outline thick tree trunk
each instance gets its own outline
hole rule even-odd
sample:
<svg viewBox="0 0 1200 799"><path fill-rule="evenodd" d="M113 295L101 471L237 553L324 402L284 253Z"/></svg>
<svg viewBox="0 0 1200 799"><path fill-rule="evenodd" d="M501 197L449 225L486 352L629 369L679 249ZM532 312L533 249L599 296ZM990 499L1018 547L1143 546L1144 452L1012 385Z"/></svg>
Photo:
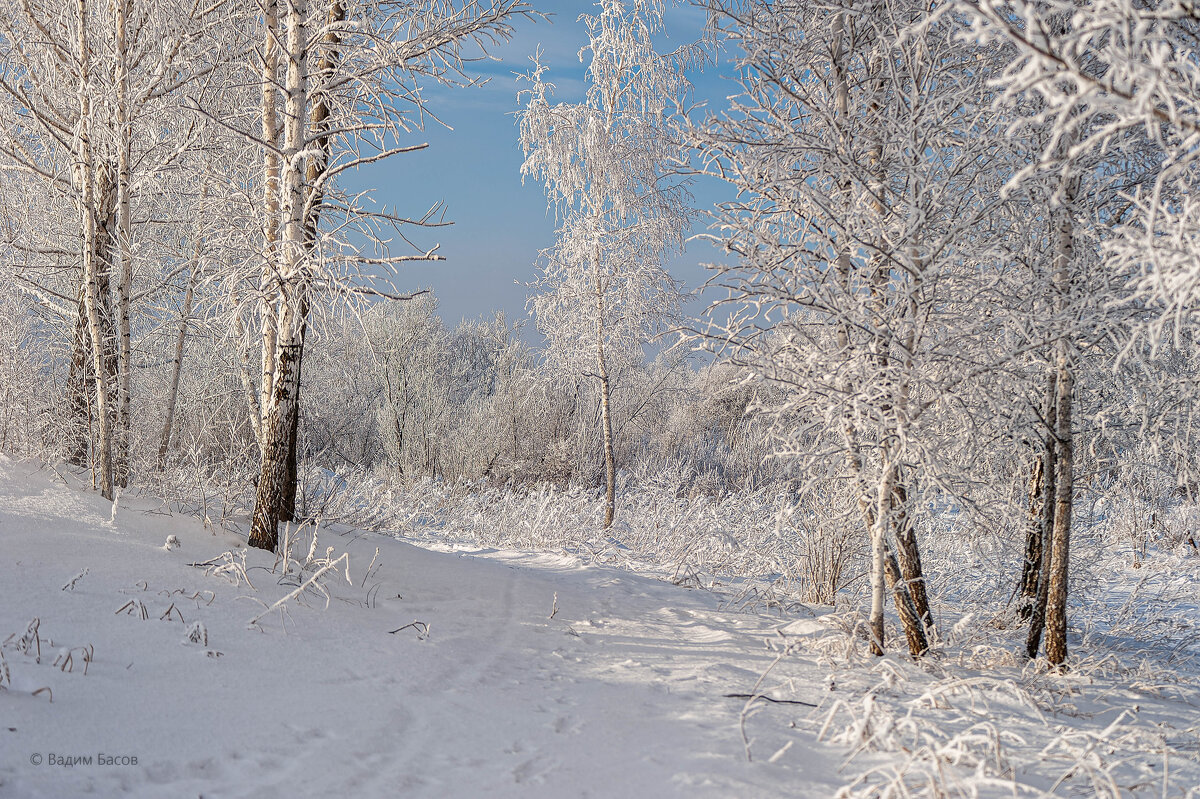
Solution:
<svg viewBox="0 0 1200 799"><path fill-rule="evenodd" d="M324 193L321 184L329 158L329 121L331 113L327 95L315 90L312 110L309 116L309 135L312 140L312 153L309 157L305 172L306 187L308 191L305 204L298 212L302 220L304 249L306 255L315 252L317 245L318 226ZM305 294L298 312L299 328L298 347L295 362L296 405L288 432L288 447L286 483L280 517L284 521L295 521L299 482L298 443L300 412L299 408L303 358L306 343L308 304ZM323 39L326 49L315 70L315 79L322 83L331 79L338 60L338 46L342 40L337 26L346 19L346 5L340 0L333 0L328 17L328 29Z"/></svg>
<svg viewBox="0 0 1200 799"><path fill-rule="evenodd" d="M894 555L888 550L885 554L885 576L892 593L898 616L908 644L910 654L914 660L921 658L929 648L928 632L931 628L925 624L911 593L908 581L904 579L901 568Z"/></svg>
<svg viewBox="0 0 1200 799"><path fill-rule="evenodd" d="M96 453L98 487L103 497L112 501L116 484L114 456L115 413L113 391L116 374L116 363L113 341L111 315L108 299L107 249L104 241L108 234L96 221L96 212L94 207L84 207L85 241L90 240L84 254L84 293L92 360L92 373L95 379L97 423L97 438L94 449ZM90 190L86 194L89 206L93 201Z"/></svg>
<svg viewBox="0 0 1200 799"><path fill-rule="evenodd" d="M92 275L88 285L88 297L92 307L88 309L93 359L93 374L96 380L99 480L102 496L113 499L115 487L124 487L117 439L119 432L117 406L118 360L111 299L111 269L114 253L115 196L110 171L102 167L97 173L94 183L93 214L98 217L94 226L94 250L84 269Z"/></svg>
<svg viewBox="0 0 1200 799"><path fill-rule="evenodd" d="M286 501L289 451L289 433L293 425L296 408L299 344L298 340L290 336L280 341L280 355L276 370L276 386L263 428L264 436L261 467L248 542L250 546L274 551L278 544L278 528Z"/></svg>
<svg viewBox="0 0 1200 799"><path fill-rule="evenodd" d="M264 163L262 234L263 240L263 268L259 286L260 295L259 306L261 347L259 371L259 396L256 404L260 415L257 426L260 449L265 447L262 433L271 404L277 358L277 316L280 312L277 302L279 292L277 266L282 259L279 249L280 218L281 164L277 150L267 146L263 152ZM280 129L278 117L280 20L278 0L267 0L264 5L265 35L263 46L261 85L261 133L263 141L271 145L280 146Z"/></svg>
<svg viewBox="0 0 1200 799"><path fill-rule="evenodd" d="M929 648L928 631L932 629L932 621L926 622L913 592L914 585L923 585L924 580L921 572L919 554L916 555L915 564L910 563L908 575L904 572L903 558L898 562L888 543L889 528L895 527L897 539L900 535L900 527L907 524L907 513L896 511L897 492L904 492L898 480L900 472L895 451L886 451L884 457L883 469L884 473L877 504L875 527L879 528L884 548L882 566L883 578L892 592L897 613L912 657L919 660ZM915 552L915 537L910 544ZM923 613L929 614L927 602ZM871 543L875 546L874 535Z"/></svg>
<svg viewBox="0 0 1200 799"><path fill-rule="evenodd" d="M79 104L79 118L75 139L75 177L78 196L82 241L84 303L91 343L92 366L96 385L98 423L98 438L96 442L97 482L101 495L111 501L114 497L113 446L113 399L109 359L106 355L110 341L111 318L107 306L107 265L100 208L108 206L107 196L110 192L105 184L111 181L103 179L108 169L97 169L91 140L92 120L90 73L90 51L87 37L88 17L86 0L77 0L75 5L77 32L77 51L78 67L77 100Z"/></svg>

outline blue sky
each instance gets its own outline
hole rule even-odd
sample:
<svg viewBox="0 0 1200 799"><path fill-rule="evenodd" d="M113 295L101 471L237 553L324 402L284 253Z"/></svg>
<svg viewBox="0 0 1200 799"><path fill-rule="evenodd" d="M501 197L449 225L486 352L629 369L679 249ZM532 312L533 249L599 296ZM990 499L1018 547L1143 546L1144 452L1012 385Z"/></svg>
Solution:
<svg viewBox="0 0 1200 799"><path fill-rule="evenodd" d="M587 2L534 1L538 9L552 15L550 22L519 22L513 40L492 50L491 55L498 60L476 64L476 71L491 78L485 87L427 90L430 109L452 129L431 122L412 138L430 143L425 151L397 156L360 174L354 182L358 187L375 186L377 200L405 215L418 215L441 200L451 227L413 233L419 245L440 242L444 262L404 265L397 284L401 290L432 287L440 302L441 317L451 327L464 318L475 318L503 310L511 320L526 319L527 284L535 280L538 251L553 244L555 223L541 186L531 181L522 186L516 121L518 81L515 74L528 71L530 55L541 45L549 82L556 84L556 101L578 101L584 93L584 67L577 54L586 41L586 31L578 16L593 9ZM682 6L667 8L667 45L672 47L700 36L704 17L698 9ZM706 278L700 263L715 259L711 246L697 241L669 267L691 290ZM733 88L711 68L694 77L697 97L725 97ZM697 313L701 304L692 301L688 308Z"/></svg>

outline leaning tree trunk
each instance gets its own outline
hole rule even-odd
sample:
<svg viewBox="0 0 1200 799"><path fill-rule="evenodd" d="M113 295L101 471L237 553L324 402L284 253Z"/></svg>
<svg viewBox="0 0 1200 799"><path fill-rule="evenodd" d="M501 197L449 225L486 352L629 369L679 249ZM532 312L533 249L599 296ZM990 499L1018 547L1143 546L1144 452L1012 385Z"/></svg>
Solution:
<svg viewBox="0 0 1200 799"><path fill-rule="evenodd" d="M885 400L879 405L882 439L881 456L882 474L876 502L875 523L872 528L872 611L870 624L874 638L872 648L873 654L882 655L883 632L882 603L877 596L884 581L890 585L911 655L919 659L928 649L927 629L933 629L918 549L906 509L907 491L901 482L899 452L895 443L900 440L911 362L905 359L896 364L892 356L895 334L889 314L900 300L892 297L889 242L884 238L879 241L872 259L870 290L872 313L871 355ZM868 182L868 203L881 230L891 211L884 202L886 179L883 138L877 134L867 153L870 170ZM879 117L883 67L879 55L875 54L871 61L873 92L868 108L872 117ZM889 532L894 529L898 545L899 565L888 543ZM906 343L911 352L911 340Z"/></svg>
<svg viewBox="0 0 1200 799"><path fill-rule="evenodd" d="M857 502L868 536L871 552L870 584L871 588L871 604L868 619L871 652L878 656L884 655L884 604L887 563L893 556L887 551L885 534L880 526L886 522L886 513L881 514L873 505L864 473L860 438L851 399L859 390L849 375L850 370L844 370L839 387L845 399L842 410L842 428L845 465L855 481ZM846 53L845 46L846 26L843 14L838 14L833 21L833 48L831 65L835 83L834 108L838 121L847 120L849 112L849 81L845 66ZM839 280L847 298L853 295L852 278L853 266L849 250L842 245L837 254L836 261ZM850 322L843 318L838 320L836 335L838 350L849 363L855 356L855 346ZM842 202L842 213L849 213L853 203L853 187L848 179L839 183L839 196ZM837 143L840 150L849 150L849 143L844 133ZM890 488L886 495L890 504Z"/></svg>
<svg viewBox="0 0 1200 799"><path fill-rule="evenodd" d="M921 586L920 596L925 600L924 581L914 535L907 521L907 512L897 512L895 506L898 492L903 493L904 489L899 480L900 468L894 446L884 451L884 477L880 489L875 522L880 529L884 545L883 576L892 593L898 616L912 657L919 660L929 648L928 634L932 629L932 618L927 623L925 616L930 613L926 599L923 612L917 601L914 587ZM904 526L908 526L907 536L912 537L908 557L912 558L906 565L904 555L897 561L888 544L888 530L894 526L898 542ZM904 552L902 544L897 550ZM875 543L873 535L872 544L874 549Z"/></svg>
<svg viewBox="0 0 1200 799"><path fill-rule="evenodd" d="M890 587L911 657L920 659L928 649L926 630L912 596L909 586L888 544L888 529L894 521L891 509L898 470L891 453L885 453L882 474L876 497L871 530L872 569L871 574L872 602L868 625L871 637L870 649L873 655L880 656L884 654L884 642L883 611L885 586Z"/></svg>
<svg viewBox="0 0 1200 799"><path fill-rule="evenodd" d="M872 593L868 626L872 654L884 654L883 612L886 588L890 586L912 656L918 659L928 648L925 630L904 573L887 543L889 526L893 521L892 509L897 503L898 464L885 453L883 471L874 503L864 473L861 440L851 401L859 389L847 375L840 378L839 387L845 398L842 416L842 428L845 464L855 482L858 506L870 540L872 559L870 578ZM833 19L831 65L834 82L834 113L839 123L849 119L850 83L846 67L848 35L845 14L839 14ZM853 297L851 252L845 247L840 247L836 259L838 277L847 298ZM836 338L838 348L848 362L856 355L850 320L838 319ZM845 180L838 185L843 214L850 214L855 204L851 181ZM883 374L887 367L887 342L877 334L873 343L873 355ZM874 173L872 208L881 220L886 210L879 201L881 177ZM851 148L846 126L840 124L841 132L836 146L847 156ZM873 275L873 298L879 303L878 282L883 270L877 265ZM915 578L921 576L919 556L910 561L909 573ZM872 165L880 168L881 154L878 141L872 153ZM911 541L915 553L915 537ZM908 528L906 512L904 525Z"/></svg>

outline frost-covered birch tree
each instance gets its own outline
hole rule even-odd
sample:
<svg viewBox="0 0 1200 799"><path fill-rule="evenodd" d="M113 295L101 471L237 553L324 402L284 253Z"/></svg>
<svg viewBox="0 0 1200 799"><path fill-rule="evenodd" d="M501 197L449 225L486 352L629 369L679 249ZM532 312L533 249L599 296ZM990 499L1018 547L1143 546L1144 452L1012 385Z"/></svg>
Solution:
<svg viewBox="0 0 1200 799"><path fill-rule="evenodd" d="M681 249L690 214L685 183L671 172L683 160L683 149L671 116L691 88L684 71L697 62L703 51L693 45L662 55L655 50L653 38L663 27L662 0L602 0L598 14L581 15L590 43L579 52L581 60L590 55L585 99L579 103L550 103L551 85L544 80L545 69L536 59L520 120L520 139L525 155L521 173L542 183L560 222L557 244L542 253L542 274L530 306L540 331L548 338L547 361L567 373L594 378L599 385L606 500L604 527L610 527L614 519L616 480L611 403L610 362L615 354L635 353L654 331L677 314L681 288L662 263L665 256Z"/></svg>
<svg viewBox="0 0 1200 799"><path fill-rule="evenodd" d="M1009 60L994 82L1013 103L1013 129L1038 130L1041 145L1009 185L1046 185L1046 213L1053 216L1046 311L1052 349L1043 405L1045 447L1038 461L1041 478L1030 489L1040 513L1040 533L1031 526L1021 592L1033 602L1027 652L1036 655L1044 626L1046 657L1057 666L1066 662L1067 602L1072 515L1076 492L1074 459L1080 424L1074 420L1084 349L1145 316L1145 305L1165 310L1150 327L1154 340L1165 322L1185 320L1195 307L1199 261L1194 256L1196 215L1191 197L1197 166L1194 154L1200 96L1194 46L1197 16L1189 4L1171 2L1140 4L1111 0L1092 3L964 0L959 5L974 23L969 35L980 42L998 42L1008 48ZM1086 260L1101 256L1110 281L1102 299L1080 290ZM1126 335L1115 344L1130 354L1149 354ZM1089 225L1092 231L1090 254L1079 246ZM1099 336L1093 330L1101 318L1109 329ZM1124 308L1120 325L1108 320Z"/></svg>
<svg viewBox="0 0 1200 799"><path fill-rule="evenodd" d="M979 343L995 332L969 300L982 290L977 278L989 250L985 220L998 192L995 129L986 88L988 58L956 41L954 23L915 3L888 0L870 4L868 13L801 3L735 2L712 4L715 24L736 46L739 89L728 110L693 131L707 173L727 180L739 195L719 207L714 226L730 260L717 266L711 285L729 294L710 314L714 325L700 334L716 351L782 391L761 409L775 421L777 451L813 480L824 479L848 486L861 525L871 546L871 604L868 622L873 652L883 654L884 600L890 590L912 655L924 653L935 627L916 538L922 495L954 495L967 479L946 454L959 448L947 431L964 428L958 398L994 364Z"/></svg>
<svg viewBox="0 0 1200 799"><path fill-rule="evenodd" d="M4 49L0 88L4 132L0 136L2 167L42 181L48 194L74 206L79 221L71 231L29 230L18 245L37 267L64 255L76 263L78 283L57 294L60 299L78 299L67 407L71 414L85 417L70 447L70 460L81 464L88 450L88 382L94 385L96 429L94 444L98 488L107 499L127 480L133 362L132 337L139 227L134 224L134 208L151 218L155 183L164 170L171 169L191 142L187 122L176 112L179 92L214 72L238 49L217 32L237 30L226 3L172 5L140 0L103 3L80 0L67 4L33 2L7 5L0 11L0 37ZM27 286L47 297L53 290L27 274ZM154 257L144 258L145 272L153 271Z"/></svg>
<svg viewBox="0 0 1200 799"><path fill-rule="evenodd" d="M397 297L384 272L410 260L439 260L434 248L392 252L388 233L408 224L429 224L429 215L407 218L393 211L368 211L365 197L341 191L338 177L400 153L423 149L426 144L409 142L408 133L422 124L426 110L420 88L424 82L467 83L470 54L510 35L513 21L532 12L524 0L469 0L459 3L431 0L398 4L368 0L289 0L264 4L257 76L262 95L257 107L239 119L241 135L258 145L262 171L261 256L234 278L244 326L247 308L260 333L258 391L249 399L262 458L249 540L252 546L275 549L279 523L295 516L298 410L304 347L311 313L326 303L364 295Z"/></svg>

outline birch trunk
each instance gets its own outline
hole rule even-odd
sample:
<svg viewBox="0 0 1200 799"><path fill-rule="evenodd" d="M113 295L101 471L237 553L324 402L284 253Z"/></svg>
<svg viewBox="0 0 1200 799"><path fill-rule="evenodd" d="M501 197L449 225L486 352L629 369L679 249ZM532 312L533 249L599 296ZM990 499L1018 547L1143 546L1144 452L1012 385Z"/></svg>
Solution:
<svg viewBox="0 0 1200 799"><path fill-rule="evenodd" d="M902 581L910 595L917 623L924 628L926 637L933 635L935 628L926 586L915 527L909 514L909 499L908 488L903 480L898 479L893 494L893 506L892 511L895 516L898 567ZM906 636L912 634L906 627ZM920 651L927 647L927 642Z"/></svg>
<svg viewBox="0 0 1200 799"><path fill-rule="evenodd" d="M116 240L119 263L116 312L119 336L117 372L118 376L117 427L115 446L115 479L118 486L127 486L129 474L131 385L132 362L131 343L131 324L132 264L131 237L132 231L130 209L132 127L129 90L127 27L129 0L114 0L115 60L117 151L116 198Z"/></svg>
<svg viewBox="0 0 1200 799"><path fill-rule="evenodd" d="M305 234L304 201L306 166L304 157L307 101L307 60L306 9L304 0L289 0L286 7L286 73L283 129L284 141L281 169L284 220L281 248L280 281L275 332L277 357L272 365L273 379L262 425L262 459L249 540L251 546L274 550L278 543L278 525L285 513L288 494L289 461L296 418L307 298L308 269Z"/></svg>
<svg viewBox="0 0 1200 799"><path fill-rule="evenodd" d="M900 565L889 549L885 553L885 576L892 593L897 612L911 657L915 660L920 659L929 649L929 638L928 631L932 629L926 626L912 595L909 582L904 578Z"/></svg>
<svg viewBox="0 0 1200 799"><path fill-rule="evenodd" d="M288 432L292 428L298 392L297 359L299 344L290 328L289 313L284 312L281 316L280 356L275 370L276 380L271 404L264 422L264 442L259 482L257 488L248 544L252 546L274 551L278 544L278 524L283 521L282 512L286 501L289 448Z"/></svg>
<svg viewBox="0 0 1200 799"><path fill-rule="evenodd" d="M1021 575L1018 587L1017 616L1022 621L1027 621L1032 617L1037 599L1042 557L1043 543L1041 522L1042 510L1041 502L1045 477L1045 472L1048 465L1044 452L1038 452L1030 468L1028 491L1028 515L1026 525L1026 537Z"/></svg>
<svg viewBox="0 0 1200 799"><path fill-rule="evenodd" d="M1068 588L1070 531L1072 520L1074 488L1073 463L1074 449L1072 409L1075 377L1071 343L1068 333L1060 334L1056 347L1057 367L1055 439L1057 444L1055 484L1055 510L1049 554L1050 558L1047 590L1045 652L1050 664L1061 667L1067 658L1067 632L1066 604ZM1055 259L1054 277L1059 323L1066 326L1071 294L1071 270L1074 259L1073 207L1074 185L1068 183L1060 212Z"/></svg>
<svg viewBox="0 0 1200 799"><path fill-rule="evenodd" d="M916 540L907 509L908 493L900 478L900 465L890 443L883 447L880 481L872 501L864 472L861 440L853 408L859 388L846 376L839 386L844 396L842 427L845 463L855 481L858 504L871 545L871 609L868 622L872 654L884 654L883 610L886 590L890 587L912 657L920 658L928 648L926 629L933 629ZM891 340L885 317L889 276L886 258L877 257L871 276L871 299L873 306L875 331L871 341L871 356L887 391L892 381L889 375ZM832 63L835 116L841 123L849 118L849 82L845 69L846 15L838 13L833 22ZM847 301L853 298L852 274L853 266L847 245L841 245L836 256L837 271ZM872 175L870 206L881 224L887 211L882 201L884 176L876 170ZM837 325L836 342L848 361L855 356L850 321L843 319ZM902 411L885 402L880 408L883 424L898 428ZM852 187L847 179L840 184L844 213L850 213L853 206ZM873 167L882 168L882 141L877 141L869 156ZM839 125L839 147L848 153L850 149L845 125ZM887 542L894 523L900 562ZM898 441L898 430L890 430L886 436ZM896 394L902 397L906 391L903 383ZM878 114L878 105L872 102L871 111ZM838 235L846 237L844 229Z"/></svg>
<svg viewBox="0 0 1200 799"><path fill-rule="evenodd" d="M604 316L603 286L599 262L599 253L596 253L595 270L597 365L601 394L601 418L603 437L603 449L605 465L606 493L604 528L610 528L614 520L615 512L615 495L616 481L610 401L610 383L605 359L603 322Z"/></svg>
<svg viewBox="0 0 1200 799"><path fill-rule="evenodd" d="M72 354L67 384L68 432L68 463L82 467L87 465L90 440L91 418L91 406L90 391L94 386L94 376L91 369L90 333L86 301L86 283L81 273L77 315L74 331Z"/></svg>
<svg viewBox="0 0 1200 799"><path fill-rule="evenodd" d="M331 110L326 93L314 91L314 99L307 134L311 140L310 154L305 172L307 193L302 207L304 251L306 255L314 252L317 246L318 227L324 193L321 184L330 154L329 124ZM297 312L299 328L298 345L295 355L295 407L287 434L288 438L285 485L279 518L284 521L295 521L299 480L298 445L300 410L300 387L307 332L308 303L305 295ZM327 20L327 32L323 38L324 54L318 62L315 75L322 84L331 80L338 61L341 36L338 27L346 18L346 4L340 0L333 0Z"/></svg>
<svg viewBox="0 0 1200 799"><path fill-rule="evenodd" d="M1057 370L1053 369L1048 372L1046 392L1043 402L1043 417L1045 428L1042 457L1043 471L1037 529L1040 553L1038 568L1036 594L1033 602L1026 647L1028 657L1036 658L1045 624L1051 559L1050 554L1056 511L1057 457Z"/></svg>
<svg viewBox="0 0 1200 799"><path fill-rule="evenodd" d="M261 343L258 408L260 416L256 425L261 450L265 446L262 433L270 407L275 376L274 372L278 355L277 346L278 283L276 266L281 256L278 243L280 220L280 159L274 147L265 147L264 152L263 215L262 219L263 259L264 267L259 287L260 295L259 307ZM261 83L261 139L269 145L278 146L280 141L278 110L279 56L280 27L278 0L267 0L264 6L265 36L263 48Z"/></svg>
<svg viewBox="0 0 1200 799"><path fill-rule="evenodd" d="M243 314L243 309L235 297L233 317L234 334L236 338L239 358L239 373L252 431L261 456L263 441L262 427L263 413L260 403L262 394L261 388L256 379L261 379L261 371L256 374L252 364L250 335Z"/></svg>
<svg viewBox="0 0 1200 799"><path fill-rule="evenodd" d="M1043 431L1039 449L1031 469L1028 494L1029 504L1025 552L1019 586L1018 615L1021 620L1031 620L1039 606L1044 619L1044 605L1039 599L1044 556L1047 551L1046 543L1053 523L1054 507L1053 491L1055 464L1056 386L1056 371L1049 370L1046 377L1046 386L1040 411ZM1048 493L1047 480L1051 486ZM1040 639L1040 628L1037 635Z"/></svg>
<svg viewBox="0 0 1200 799"><path fill-rule="evenodd" d="M185 345L194 299L194 289L199 267L200 245L199 240L195 247L176 342L170 382L167 397L167 404L157 457L157 463L160 471L164 468L174 422Z"/></svg>
<svg viewBox="0 0 1200 799"><path fill-rule="evenodd" d="M291 415L290 425L287 430L288 446L285 470L283 498L280 513L280 521L294 521L297 517L296 510L299 478L298 461L298 438L300 414L300 388L307 329L307 302L302 300L302 306L298 313L300 327L295 352L295 372L293 380L295 396L294 402L295 407Z"/></svg>
<svg viewBox="0 0 1200 799"><path fill-rule="evenodd" d="M102 275L108 270L101 257L94 154L90 137L92 117L90 76L90 53L87 35L88 17L86 0L77 0L76 5L78 75L77 96L79 115L74 144L76 160L75 168L82 238L84 302L92 348L92 363L97 395L98 432L96 444L97 484L102 496L110 501L114 498L112 400L111 384L107 371L105 323L102 305L106 299L101 290Z"/></svg>
<svg viewBox="0 0 1200 799"><path fill-rule="evenodd" d="M863 471L861 445L854 413L854 403L858 388L848 375L838 385L843 395L842 428L845 464L855 481L858 505L869 537L871 549L871 607L868 622L871 652L879 657L884 654L884 630L885 564L888 556L884 537L879 527L886 518L873 509ZM845 68L845 49L846 25L845 14L838 14L833 20L832 67L834 78L834 99L835 115L839 123L839 149L849 153L849 143L845 125L849 112L849 83ZM853 297L852 274L853 266L847 244L841 242L836 259L839 278L846 298ZM854 357L854 347L850 323L843 318L838 325L836 339L839 350L848 361ZM849 213L852 203L850 182L844 179L839 186L842 202L842 213ZM847 235L843 227L838 236L844 239Z"/></svg>
<svg viewBox="0 0 1200 799"><path fill-rule="evenodd" d="M886 465L878 488L875 503L874 523L870 529L871 554L872 558L871 577L871 606L868 624L871 637L870 648L873 655L880 656L884 655L884 599L887 552L886 540L887 534L887 525L890 514L888 509L894 488L894 470Z"/></svg>

